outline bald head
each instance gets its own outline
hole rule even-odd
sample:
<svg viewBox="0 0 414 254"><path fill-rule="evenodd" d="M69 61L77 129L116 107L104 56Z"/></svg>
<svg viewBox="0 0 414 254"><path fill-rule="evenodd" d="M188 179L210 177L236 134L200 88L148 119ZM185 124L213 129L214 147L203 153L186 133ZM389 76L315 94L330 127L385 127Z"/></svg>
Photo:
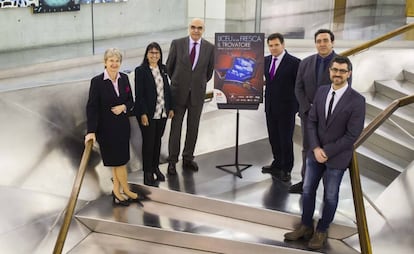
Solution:
<svg viewBox="0 0 414 254"><path fill-rule="evenodd" d="M205 27L204 26L204 22L202 19L198 18L193 18L189 24L189 34L191 38L195 41L198 41L202 36L204 32Z"/></svg>

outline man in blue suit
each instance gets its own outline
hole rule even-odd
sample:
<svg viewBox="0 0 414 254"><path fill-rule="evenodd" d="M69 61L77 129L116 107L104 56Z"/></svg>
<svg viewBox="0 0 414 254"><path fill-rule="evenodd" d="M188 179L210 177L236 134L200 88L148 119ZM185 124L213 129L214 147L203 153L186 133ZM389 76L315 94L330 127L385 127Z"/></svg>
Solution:
<svg viewBox="0 0 414 254"><path fill-rule="evenodd" d="M300 60L288 53L285 49L284 38L282 34L275 33L268 36L267 41L268 47L271 55L265 57L265 70L264 72L266 81L265 100L265 109L268 134L273 156L273 160L271 164L262 168L262 173L270 173L274 177L280 180L287 182L291 180L291 173L294 161L293 144L292 140L295 126L295 116L298 110L298 104L295 95L295 88L296 76Z"/></svg>
<svg viewBox="0 0 414 254"><path fill-rule="evenodd" d="M350 87L347 80L350 76L352 71L352 65L348 57L335 56L329 65L330 77L332 82L331 86L321 86L316 93L312 106L309 112L307 134L310 148L307 157L302 199L302 215L300 227L293 231L285 234L285 240L310 239L308 247L312 249L319 249L323 247L327 238L327 231L334 218L338 203L339 190L343 175L351 162L353 151L353 145L363 130L365 115L365 98ZM316 193L321 179L323 179L324 188L323 207L322 214L314 232L313 217L315 206Z"/></svg>

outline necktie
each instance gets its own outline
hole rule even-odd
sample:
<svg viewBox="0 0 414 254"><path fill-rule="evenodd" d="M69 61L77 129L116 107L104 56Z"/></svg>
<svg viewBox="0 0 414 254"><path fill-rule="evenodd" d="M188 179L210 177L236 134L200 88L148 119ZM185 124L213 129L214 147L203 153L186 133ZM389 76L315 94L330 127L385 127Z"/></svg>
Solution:
<svg viewBox="0 0 414 254"><path fill-rule="evenodd" d="M324 59L320 59L320 62L318 67L317 78L317 85L321 85L321 82L324 70Z"/></svg>
<svg viewBox="0 0 414 254"><path fill-rule="evenodd" d="M335 92L334 90L332 93L332 96L329 102L327 117L327 121L328 121L331 115L332 111L333 104L334 100Z"/></svg>
<svg viewBox="0 0 414 254"><path fill-rule="evenodd" d="M277 59L278 58L274 58L272 59L271 68L269 72L270 78L272 80L273 80L275 73L276 65L275 67Z"/></svg>
<svg viewBox="0 0 414 254"><path fill-rule="evenodd" d="M190 59L192 66L194 63L196 52L196 48L197 42L195 42L194 41L193 46L190 53Z"/></svg>

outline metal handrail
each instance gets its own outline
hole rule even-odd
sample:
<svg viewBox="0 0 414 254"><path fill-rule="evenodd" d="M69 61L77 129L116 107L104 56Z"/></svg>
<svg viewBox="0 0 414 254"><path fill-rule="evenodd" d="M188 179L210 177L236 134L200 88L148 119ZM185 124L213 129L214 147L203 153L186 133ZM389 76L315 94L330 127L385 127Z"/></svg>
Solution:
<svg viewBox="0 0 414 254"><path fill-rule="evenodd" d="M349 56L367 49L380 43L396 36L408 31L412 29L414 29L414 23L410 23L394 30L384 35L367 42L364 43L360 45L345 51L340 54L340 55L345 56Z"/></svg>
<svg viewBox="0 0 414 254"><path fill-rule="evenodd" d="M54 249L53 254L59 254L62 252L63 248L71 222L73 216L83 179L86 171L86 167L91 153L93 142L94 141L90 140L86 143L84 150L79 168L77 173L69 200L67 205L65 214L64 219L57 238Z"/></svg>
<svg viewBox="0 0 414 254"><path fill-rule="evenodd" d="M366 254L371 254L372 250L367 223L366 214L363 199L360 177L359 168L356 154L356 150L363 142L367 140L370 135L374 133L376 129L392 115L397 109L406 105L414 103L414 95L410 95L393 101L390 105L371 121L368 125L363 131L357 140L354 144L354 148L353 157L351 161L350 170L350 176L352 188L353 196L354 203L358 230L361 253Z"/></svg>

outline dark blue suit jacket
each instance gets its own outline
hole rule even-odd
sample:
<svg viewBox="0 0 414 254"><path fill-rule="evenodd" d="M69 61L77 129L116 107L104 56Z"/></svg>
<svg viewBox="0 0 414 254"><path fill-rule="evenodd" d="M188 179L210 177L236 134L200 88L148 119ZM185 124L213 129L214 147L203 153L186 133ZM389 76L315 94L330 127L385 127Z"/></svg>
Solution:
<svg viewBox="0 0 414 254"><path fill-rule="evenodd" d="M265 111L267 114L278 115L285 113L288 114L295 114L298 110L298 104L295 95L295 89L296 75L300 61L301 60L291 55L286 52L276 72L273 80L270 80L269 72L272 56L265 56L265 70L264 72L266 80L265 101Z"/></svg>
<svg viewBox="0 0 414 254"><path fill-rule="evenodd" d="M322 86L317 90L308 118L309 122L308 129L309 141L310 147L308 157L310 159L316 160L313 153L313 149L319 146L323 149L328 157L327 166L331 168L345 169L348 168L352 155L353 149L353 145L363 130L365 115L365 98L349 86L333 110L328 122L326 122L325 111L325 105L330 86Z"/></svg>

